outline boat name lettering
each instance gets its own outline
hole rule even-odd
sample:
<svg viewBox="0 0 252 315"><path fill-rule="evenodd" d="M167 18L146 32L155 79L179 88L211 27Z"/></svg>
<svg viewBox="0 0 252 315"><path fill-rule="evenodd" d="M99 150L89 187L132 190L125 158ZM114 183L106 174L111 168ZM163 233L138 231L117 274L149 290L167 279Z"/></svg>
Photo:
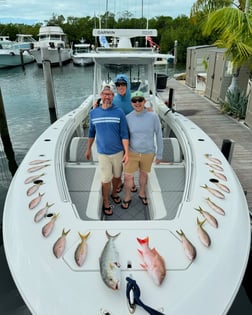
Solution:
<svg viewBox="0 0 252 315"><path fill-rule="evenodd" d="M98 33L96 34L103 35L113 35L116 33L113 31L105 31L101 30L96 32Z"/></svg>

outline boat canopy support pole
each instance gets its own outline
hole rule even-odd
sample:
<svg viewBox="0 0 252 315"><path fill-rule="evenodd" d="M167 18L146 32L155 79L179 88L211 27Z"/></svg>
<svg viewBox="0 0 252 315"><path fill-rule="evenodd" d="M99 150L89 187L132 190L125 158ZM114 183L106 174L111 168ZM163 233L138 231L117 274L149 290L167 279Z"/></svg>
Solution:
<svg viewBox="0 0 252 315"><path fill-rule="evenodd" d="M46 81L46 90L47 94L48 106L50 116L50 120L52 124L53 123L57 120L57 116L55 106L55 94L54 89L52 76L51 67L50 61L46 59L46 55L48 50L47 48L42 48L41 51L41 56L43 68L45 83Z"/></svg>

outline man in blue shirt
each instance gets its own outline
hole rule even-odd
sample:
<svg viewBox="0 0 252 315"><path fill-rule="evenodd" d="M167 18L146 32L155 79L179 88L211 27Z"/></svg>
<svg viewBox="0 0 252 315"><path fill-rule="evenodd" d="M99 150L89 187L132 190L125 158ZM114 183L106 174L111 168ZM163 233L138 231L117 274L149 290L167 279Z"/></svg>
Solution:
<svg viewBox="0 0 252 315"><path fill-rule="evenodd" d="M114 91L111 85L105 85L102 89L100 96L101 96L101 105L93 109L90 113L89 121L90 121L88 141L86 153L86 157L89 161L91 154L91 148L95 138L96 138L96 142L101 173L103 204L103 213L106 215L112 215L113 213L112 208L109 202L109 196L111 189L111 182L112 184L112 191L111 196L115 203L119 204L121 201L116 190L120 182L122 162L127 163L128 161L128 148L129 142L127 122L125 115L122 110L113 104Z"/></svg>

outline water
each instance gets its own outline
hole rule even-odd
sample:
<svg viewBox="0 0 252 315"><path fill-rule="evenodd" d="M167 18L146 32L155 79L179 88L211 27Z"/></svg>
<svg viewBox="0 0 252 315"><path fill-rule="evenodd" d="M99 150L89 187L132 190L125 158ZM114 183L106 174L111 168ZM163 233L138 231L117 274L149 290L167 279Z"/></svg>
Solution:
<svg viewBox="0 0 252 315"><path fill-rule="evenodd" d="M0 69L0 84L10 136L15 154L16 162L19 164L31 146L38 137L50 124L50 118L47 100L43 69L38 67L36 63L26 65L24 72L21 67L9 69ZM62 67L52 68L52 73L54 85L56 104L57 117L59 118L80 105L83 101L92 91L93 66L85 67L76 67L71 63ZM6 169L8 169L8 164L3 153L2 143L0 139L0 217L3 210L3 206L6 194L11 178L11 176ZM160 65L157 71L165 73L172 77L174 70L172 64L167 69ZM185 66L175 68L178 72L184 72Z"/></svg>

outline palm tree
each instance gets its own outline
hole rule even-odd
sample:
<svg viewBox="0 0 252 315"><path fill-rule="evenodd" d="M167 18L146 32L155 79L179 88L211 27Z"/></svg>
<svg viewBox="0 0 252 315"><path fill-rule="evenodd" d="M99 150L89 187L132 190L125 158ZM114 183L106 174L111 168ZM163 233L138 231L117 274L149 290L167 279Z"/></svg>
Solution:
<svg viewBox="0 0 252 315"><path fill-rule="evenodd" d="M252 0L239 1L238 7L225 7L212 12L209 14L203 29L203 34L209 35L213 32L216 32L218 40L214 44L220 48L226 48L226 54L230 59L233 64L233 73L232 82L229 91L237 87L237 78L239 75L240 67L247 63L250 65L252 64L252 17L250 9L249 11L249 6L252 2Z"/></svg>

